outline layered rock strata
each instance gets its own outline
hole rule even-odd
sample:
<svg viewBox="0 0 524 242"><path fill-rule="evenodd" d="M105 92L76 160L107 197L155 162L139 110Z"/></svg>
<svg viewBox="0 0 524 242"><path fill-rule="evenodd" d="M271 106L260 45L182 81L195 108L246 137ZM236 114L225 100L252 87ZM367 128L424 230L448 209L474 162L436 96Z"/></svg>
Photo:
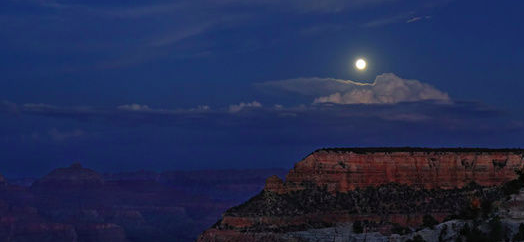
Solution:
<svg viewBox="0 0 524 242"><path fill-rule="evenodd" d="M76 163L68 167L55 169L42 178L16 179L6 180L0 174L0 242L23 242L27 241L50 242L184 242L193 241L201 231L215 223L224 210L258 193L264 186L265 178L271 174L286 174L286 170L220 170L155 172L143 171L112 174L101 174Z"/></svg>
<svg viewBox="0 0 524 242"><path fill-rule="evenodd" d="M434 149L402 148L398 149L390 148L355 148L353 149L324 149L314 152L295 165L286 177L286 182L283 190L274 190L279 193L305 189L301 184L305 182L311 182L319 186L324 186L330 191L345 192L360 188L371 186L375 187L381 185L391 183L398 183L426 189L444 189L461 188L473 181L482 186L490 186L499 185L516 177L515 169L520 168L523 162L523 154L522 150L500 149Z"/></svg>
<svg viewBox="0 0 524 242"><path fill-rule="evenodd" d="M347 149L323 149L315 151L296 164L286 177L285 181L275 176L269 177L263 191L242 205L229 209L220 221L200 236L198 241L265 241L261 238L273 237L274 241L288 241L279 235L295 231L302 231L315 228L326 228L357 221L364 221L370 224L369 228L387 234L394 226L407 227L417 227L423 223L423 217L429 215L439 221L472 207L479 206L479 202L496 200L504 196L502 185L517 178L516 170L522 169L524 153L521 149L437 149L415 148L349 148Z"/></svg>

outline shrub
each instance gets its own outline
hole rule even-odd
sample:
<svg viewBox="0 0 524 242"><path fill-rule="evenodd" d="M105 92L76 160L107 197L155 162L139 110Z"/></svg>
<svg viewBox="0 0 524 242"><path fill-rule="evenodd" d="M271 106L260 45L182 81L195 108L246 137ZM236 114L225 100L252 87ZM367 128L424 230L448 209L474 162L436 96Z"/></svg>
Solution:
<svg viewBox="0 0 524 242"><path fill-rule="evenodd" d="M444 241L444 237L446 236L448 231L448 227L447 224L444 224L441 231L439 235L438 241L440 242Z"/></svg>
<svg viewBox="0 0 524 242"><path fill-rule="evenodd" d="M425 242L427 241L423 239L422 236L421 236L417 234L418 235L416 235L411 239L410 239L405 242Z"/></svg>
<svg viewBox="0 0 524 242"><path fill-rule="evenodd" d="M469 206L465 207L464 207L456 217L456 218L469 220L473 220L478 218L480 214L480 209Z"/></svg>
<svg viewBox="0 0 524 242"><path fill-rule="evenodd" d="M428 214L427 214L423 216L423 226L426 227L432 228L439 223L438 222L433 216L432 216Z"/></svg>
<svg viewBox="0 0 524 242"><path fill-rule="evenodd" d="M504 192L507 196L518 193L522 187L523 186L523 182L519 179L515 179L504 184L503 189Z"/></svg>
<svg viewBox="0 0 524 242"><path fill-rule="evenodd" d="M522 170L518 170L519 169L515 170L515 172L518 176L518 178L509 182L505 183L503 187L504 192L506 195L510 195L518 193L520 190L520 189L524 187L524 171Z"/></svg>
<svg viewBox="0 0 524 242"><path fill-rule="evenodd" d="M398 224L394 224L393 228L391 230L392 233L395 234L404 235L412 231L409 228L405 227L402 226Z"/></svg>
<svg viewBox="0 0 524 242"><path fill-rule="evenodd" d="M490 231L488 234L484 233L476 227L471 228L467 223L460 232L466 242L498 242L503 240L504 236L503 228L499 218L495 216L489 223ZM459 240L462 241L462 238ZM524 226L523 229L524 231Z"/></svg>
<svg viewBox="0 0 524 242"><path fill-rule="evenodd" d="M488 218L489 214L491 214L495 209L493 205L493 201L489 200L490 199L486 199L482 201L481 206L482 213L484 217L484 218Z"/></svg>
<svg viewBox="0 0 524 242"><path fill-rule="evenodd" d="M500 218L497 216L490 220L489 224L490 230L489 237L491 241L502 241L504 237L504 233L502 224L501 223Z"/></svg>
<svg viewBox="0 0 524 242"><path fill-rule="evenodd" d="M474 228L469 231L469 232L465 234L466 242L495 242L491 240L485 234L477 228Z"/></svg>
<svg viewBox="0 0 524 242"><path fill-rule="evenodd" d="M519 226L519 230L517 234L515 234L514 238L513 236L513 241L524 241L524 225L522 222Z"/></svg>
<svg viewBox="0 0 524 242"><path fill-rule="evenodd" d="M353 232L356 233L363 233L363 231L364 229L361 221L355 221L353 224Z"/></svg>

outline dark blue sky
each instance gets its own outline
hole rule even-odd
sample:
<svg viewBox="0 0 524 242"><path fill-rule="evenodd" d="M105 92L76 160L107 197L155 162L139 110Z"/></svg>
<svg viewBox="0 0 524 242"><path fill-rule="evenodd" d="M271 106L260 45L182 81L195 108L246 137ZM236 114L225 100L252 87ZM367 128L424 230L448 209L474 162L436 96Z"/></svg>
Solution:
<svg viewBox="0 0 524 242"><path fill-rule="evenodd" d="M519 1L401 0L155 0L151 1L93 0L4 0L0 4L0 172L8 176L40 175L55 167L79 161L90 167L103 171L150 169L156 170L273 167L288 167L316 148L334 146L456 146L523 147L524 121L524 79L522 74L524 63L523 3ZM368 60L369 69L357 72L352 65L359 56Z"/></svg>

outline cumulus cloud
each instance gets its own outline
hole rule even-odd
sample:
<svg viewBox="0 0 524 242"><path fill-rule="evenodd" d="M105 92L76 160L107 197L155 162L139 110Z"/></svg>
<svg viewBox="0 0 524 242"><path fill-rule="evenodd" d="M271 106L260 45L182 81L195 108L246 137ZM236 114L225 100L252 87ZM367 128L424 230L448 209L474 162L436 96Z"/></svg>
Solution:
<svg viewBox="0 0 524 242"><path fill-rule="evenodd" d="M429 100L435 100L443 102L450 102L451 100L447 93L443 92L428 84L415 80L403 79L391 73L388 73L377 76L373 83L356 82L354 81L329 78L302 78L267 82L256 85L259 87L268 90L280 90L303 95L315 97L313 103L319 103L354 104L391 104L403 102L413 102Z"/></svg>
<svg viewBox="0 0 524 242"><path fill-rule="evenodd" d="M256 101L254 101L250 103L246 103L242 102L238 104L234 105L230 105L229 108L229 112L232 113L238 112L246 108L258 108L262 107L262 104Z"/></svg>

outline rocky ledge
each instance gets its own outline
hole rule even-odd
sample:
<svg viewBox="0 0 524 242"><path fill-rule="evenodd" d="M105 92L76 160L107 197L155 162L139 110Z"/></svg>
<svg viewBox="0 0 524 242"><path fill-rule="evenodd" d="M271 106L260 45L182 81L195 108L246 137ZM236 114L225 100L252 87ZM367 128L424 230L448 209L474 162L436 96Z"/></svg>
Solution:
<svg viewBox="0 0 524 242"><path fill-rule="evenodd" d="M199 237L198 242L246 241L302 241L289 234L298 234L302 231L332 229L344 224L363 223L367 231L387 235L410 228L419 228L425 223L424 218L430 218L436 223L455 218L471 217L472 212L507 197L514 190L518 175L516 171L520 171L524 163L524 151L519 149L470 149L452 148L440 149L418 148L345 148L341 149L320 149L307 156L294 167L283 180L275 176L268 178L265 189L259 194L240 206L234 207L225 212L222 219Z"/></svg>

